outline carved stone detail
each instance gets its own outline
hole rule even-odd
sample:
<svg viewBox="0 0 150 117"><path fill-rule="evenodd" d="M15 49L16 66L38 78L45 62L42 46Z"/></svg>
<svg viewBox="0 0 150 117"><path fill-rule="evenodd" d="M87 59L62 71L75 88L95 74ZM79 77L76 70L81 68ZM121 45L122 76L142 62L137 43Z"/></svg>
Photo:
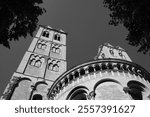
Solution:
<svg viewBox="0 0 150 117"><path fill-rule="evenodd" d="M16 88L21 78L19 77L13 77L13 80L12 78L7 86L6 90L1 98L1 99L5 100L9 100L15 88L15 86Z"/></svg>
<svg viewBox="0 0 150 117"><path fill-rule="evenodd" d="M91 91L87 96L87 99L90 100L95 100L96 93L94 92L96 91Z"/></svg>

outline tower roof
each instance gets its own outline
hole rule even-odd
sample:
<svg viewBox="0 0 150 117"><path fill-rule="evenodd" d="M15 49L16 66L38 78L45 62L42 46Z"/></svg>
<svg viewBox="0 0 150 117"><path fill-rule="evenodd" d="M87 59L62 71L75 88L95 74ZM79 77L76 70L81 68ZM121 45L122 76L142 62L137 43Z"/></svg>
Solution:
<svg viewBox="0 0 150 117"><path fill-rule="evenodd" d="M67 33L62 30L53 29L52 27L48 26L40 25L40 26L45 28L46 29L54 31L60 33L68 35L67 34L69 33Z"/></svg>
<svg viewBox="0 0 150 117"><path fill-rule="evenodd" d="M124 49L119 46L112 46L112 45L108 43L103 43L105 44L100 45L98 51L98 52L95 58L93 59L101 59L112 58L121 59L129 61L132 61Z"/></svg>
<svg viewBox="0 0 150 117"><path fill-rule="evenodd" d="M113 46L112 45L108 43L104 43L103 46L104 46L115 47Z"/></svg>

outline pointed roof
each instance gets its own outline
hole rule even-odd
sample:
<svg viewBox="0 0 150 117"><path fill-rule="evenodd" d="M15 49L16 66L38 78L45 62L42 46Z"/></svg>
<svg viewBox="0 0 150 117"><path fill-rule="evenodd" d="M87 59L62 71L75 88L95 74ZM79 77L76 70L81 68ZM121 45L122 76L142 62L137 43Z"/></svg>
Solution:
<svg viewBox="0 0 150 117"><path fill-rule="evenodd" d="M113 46L112 45L108 43L105 43L103 44L104 46L115 47Z"/></svg>
<svg viewBox="0 0 150 117"><path fill-rule="evenodd" d="M124 49L119 46L115 46L115 48L121 50L126 51Z"/></svg>

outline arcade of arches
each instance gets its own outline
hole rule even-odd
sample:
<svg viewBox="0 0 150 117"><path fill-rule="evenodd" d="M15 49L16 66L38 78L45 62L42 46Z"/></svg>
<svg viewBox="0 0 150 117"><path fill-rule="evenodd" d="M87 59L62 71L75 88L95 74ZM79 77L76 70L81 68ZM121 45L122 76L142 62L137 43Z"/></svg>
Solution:
<svg viewBox="0 0 150 117"><path fill-rule="evenodd" d="M104 80L98 81L93 88L93 91L89 92L89 89L87 87L83 86L78 86L72 89L68 95L66 99L69 100L87 100L91 99L96 100L131 100L129 99L138 100L142 100L143 98L142 93L144 92L144 88L146 88L147 87L143 84L137 81L129 81L128 84L133 83L135 84L131 85L133 87L130 87L130 84L128 87L124 87L118 82L114 80L110 79L106 79ZM137 93L136 90L138 90L138 91ZM140 92L139 89L140 89L141 89Z"/></svg>

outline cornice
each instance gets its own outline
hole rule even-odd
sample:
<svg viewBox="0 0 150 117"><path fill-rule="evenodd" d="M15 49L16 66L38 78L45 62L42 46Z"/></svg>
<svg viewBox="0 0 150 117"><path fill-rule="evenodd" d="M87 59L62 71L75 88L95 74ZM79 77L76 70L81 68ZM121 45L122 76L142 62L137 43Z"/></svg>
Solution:
<svg viewBox="0 0 150 117"><path fill-rule="evenodd" d="M64 73L59 77L58 78L53 84L49 90L48 94L48 98L51 98L55 96L61 90L65 87L68 85L66 84L68 84L81 76L88 74L90 74L94 72L101 71L112 71L127 72L125 73L129 72L131 74L135 74L137 76L141 76L139 77L146 79L144 80L150 82L150 73L145 70L144 68L139 65L135 63L124 60L118 59L113 59L107 58L105 59L100 59L87 62L77 66L69 70Z"/></svg>

